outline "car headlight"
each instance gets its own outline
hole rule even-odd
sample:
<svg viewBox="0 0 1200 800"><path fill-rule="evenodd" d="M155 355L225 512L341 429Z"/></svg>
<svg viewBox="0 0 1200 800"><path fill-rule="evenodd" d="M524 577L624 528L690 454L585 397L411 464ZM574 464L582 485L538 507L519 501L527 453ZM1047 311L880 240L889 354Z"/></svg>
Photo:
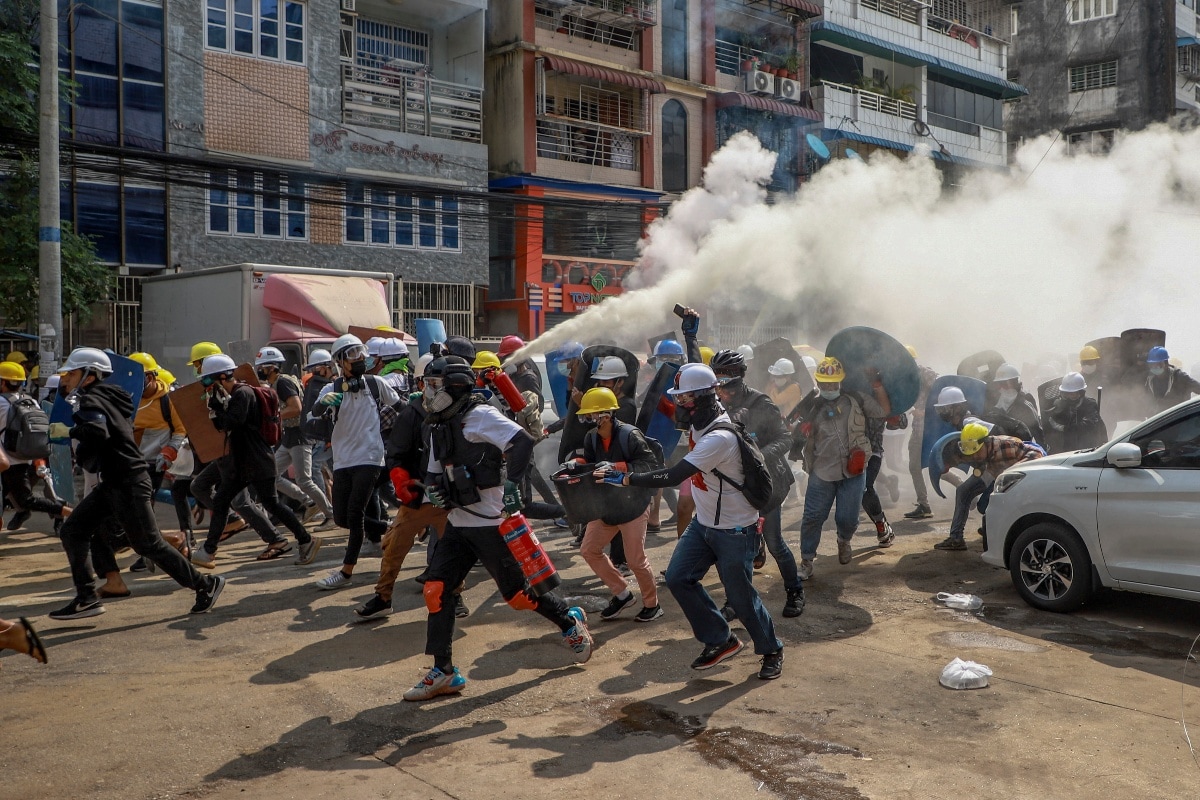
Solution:
<svg viewBox="0 0 1200 800"><path fill-rule="evenodd" d="M1001 474L996 480L994 484L993 493L1003 493L1010 490L1026 477L1026 473L1018 471L1013 471L1009 470Z"/></svg>

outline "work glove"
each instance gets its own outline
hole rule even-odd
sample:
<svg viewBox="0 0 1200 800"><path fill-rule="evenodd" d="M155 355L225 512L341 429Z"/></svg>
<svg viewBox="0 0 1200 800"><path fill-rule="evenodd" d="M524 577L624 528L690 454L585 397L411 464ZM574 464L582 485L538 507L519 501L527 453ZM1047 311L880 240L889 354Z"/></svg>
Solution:
<svg viewBox="0 0 1200 800"><path fill-rule="evenodd" d="M681 328L682 333L686 336L692 337L698 334L700 323L700 315L689 309L687 313L682 317Z"/></svg>
<svg viewBox="0 0 1200 800"><path fill-rule="evenodd" d="M343 399L343 393L339 392L329 392L320 398L319 403L322 406L328 408L335 407L339 407Z"/></svg>
<svg viewBox="0 0 1200 800"><path fill-rule="evenodd" d="M505 513L512 514L519 512L524 505L520 490L516 483L510 480L506 480L504 484L503 497L503 509Z"/></svg>
<svg viewBox="0 0 1200 800"><path fill-rule="evenodd" d="M178 457L178 453L177 449L168 445L162 448L156 460L156 471L161 472L166 472Z"/></svg>
<svg viewBox="0 0 1200 800"><path fill-rule="evenodd" d="M57 422L49 425L49 435L52 440L64 440L69 439L71 427L63 423Z"/></svg>
<svg viewBox="0 0 1200 800"><path fill-rule="evenodd" d="M431 504L438 508L444 509L448 507L448 500L441 490L435 487L427 487L426 494Z"/></svg>

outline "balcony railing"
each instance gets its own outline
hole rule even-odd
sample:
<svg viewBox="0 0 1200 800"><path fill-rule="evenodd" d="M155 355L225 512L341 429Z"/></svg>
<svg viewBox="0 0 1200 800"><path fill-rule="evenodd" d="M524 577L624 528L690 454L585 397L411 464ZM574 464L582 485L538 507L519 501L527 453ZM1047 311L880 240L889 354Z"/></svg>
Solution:
<svg viewBox="0 0 1200 800"><path fill-rule="evenodd" d="M433 79L422 75L392 69L343 64L343 117L345 122L412 134L479 143L482 136L482 89Z"/></svg>
<svg viewBox="0 0 1200 800"><path fill-rule="evenodd" d="M615 26L640 28L651 27L657 24L657 0L537 0L537 5L542 8L573 15L601 24Z"/></svg>
<svg viewBox="0 0 1200 800"><path fill-rule="evenodd" d="M715 43L715 59L717 71L724 74L733 75L738 75L742 72L741 67L742 62L748 59L756 59L765 64L768 60L765 52L734 43L717 39Z"/></svg>
<svg viewBox="0 0 1200 800"><path fill-rule="evenodd" d="M1194 45L1186 45L1177 49L1177 71L1189 78L1194 79L1200 78L1200 46Z"/></svg>
<svg viewBox="0 0 1200 800"><path fill-rule="evenodd" d="M859 108L890 115L909 120L917 120L917 108L916 104L893 98L848 85L825 81L821 81L822 85L826 90L826 97L832 99L828 92L834 91L849 94L855 97Z"/></svg>
<svg viewBox="0 0 1200 800"><path fill-rule="evenodd" d="M901 20L915 24L919 24L919 6L904 0L860 0L862 7L874 10Z"/></svg>

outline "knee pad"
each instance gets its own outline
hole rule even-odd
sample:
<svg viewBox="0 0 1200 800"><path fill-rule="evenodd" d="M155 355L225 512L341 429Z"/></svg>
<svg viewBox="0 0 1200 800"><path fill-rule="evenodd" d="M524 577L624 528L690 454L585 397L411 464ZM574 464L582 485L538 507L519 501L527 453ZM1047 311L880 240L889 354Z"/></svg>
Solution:
<svg viewBox="0 0 1200 800"><path fill-rule="evenodd" d="M444 581L427 580L423 587L423 595L425 603L430 614L434 614L442 611L442 596L445 588Z"/></svg>
<svg viewBox="0 0 1200 800"><path fill-rule="evenodd" d="M525 591L520 591L512 597L507 599L507 603L513 608L517 610L527 610L531 611L537 608L536 602L529 598Z"/></svg>

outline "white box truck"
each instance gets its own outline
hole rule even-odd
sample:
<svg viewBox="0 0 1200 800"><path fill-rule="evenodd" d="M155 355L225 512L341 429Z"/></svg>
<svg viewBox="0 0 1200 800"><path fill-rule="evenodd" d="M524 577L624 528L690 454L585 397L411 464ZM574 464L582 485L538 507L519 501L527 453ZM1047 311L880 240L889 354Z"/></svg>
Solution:
<svg viewBox="0 0 1200 800"><path fill-rule="evenodd" d="M281 349L288 361L286 371L299 372L312 349L325 348L352 326L373 327L391 326L394 276L388 273L243 263L147 278L142 284L142 347L186 384L192 375L188 362L192 345L201 341L213 341L238 362L250 360L260 347L270 344Z"/></svg>

